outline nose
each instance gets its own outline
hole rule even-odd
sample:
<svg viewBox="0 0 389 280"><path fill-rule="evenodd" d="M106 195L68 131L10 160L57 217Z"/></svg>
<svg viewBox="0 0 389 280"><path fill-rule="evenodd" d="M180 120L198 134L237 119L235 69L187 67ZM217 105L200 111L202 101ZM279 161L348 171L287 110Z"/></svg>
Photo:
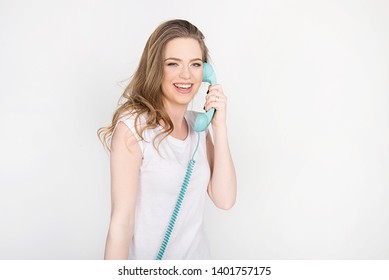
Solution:
<svg viewBox="0 0 389 280"><path fill-rule="evenodd" d="M181 68L180 75L179 74L180 78L186 79L190 79L191 77L191 72L188 66L184 66Z"/></svg>

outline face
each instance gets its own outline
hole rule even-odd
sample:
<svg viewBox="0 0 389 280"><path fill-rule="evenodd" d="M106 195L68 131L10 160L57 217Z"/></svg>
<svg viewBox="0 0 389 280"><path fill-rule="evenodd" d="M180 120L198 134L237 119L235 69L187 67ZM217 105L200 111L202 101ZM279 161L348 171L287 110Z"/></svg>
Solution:
<svg viewBox="0 0 389 280"><path fill-rule="evenodd" d="M177 38L168 42L165 48L164 59L162 89L165 105L172 106L187 106L197 92L202 82L203 69L202 52L199 42L192 38Z"/></svg>

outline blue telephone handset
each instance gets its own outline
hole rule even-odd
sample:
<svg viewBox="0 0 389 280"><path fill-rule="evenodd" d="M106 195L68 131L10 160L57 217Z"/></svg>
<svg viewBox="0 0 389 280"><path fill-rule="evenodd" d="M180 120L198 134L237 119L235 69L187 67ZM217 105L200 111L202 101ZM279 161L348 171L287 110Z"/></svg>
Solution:
<svg viewBox="0 0 389 280"><path fill-rule="evenodd" d="M197 132L201 132L205 130L207 128L211 121L215 111L215 108L212 108L205 113L200 113L198 114L194 124L194 130ZM216 76L214 71L211 65L207 63L203 63L203 82L207 82L211 85L215 85L216 83Z"/></svg>
<svg viewBox="0 0 389 280"><path fill-rule="evenodd" d="M176 202L176 204L171 217L163 239L157 255L156 260L162 260L170 238L172 232L180 210L181 205L185 196L186 190L188 186L195 163L194 157L197 151L198 146L200 141L200 132L204 131L207 128L211 121L215 111L215 108L212 108L205 113L199 113L195 121L194 128L198 135L198 142L195 150L190 161L189 161L184 180L181 186L180 192ZM216 76L213 69L211 65L207 63L204 63L203 67L203 82L207 82L212 85L216 85Z"/></svg>

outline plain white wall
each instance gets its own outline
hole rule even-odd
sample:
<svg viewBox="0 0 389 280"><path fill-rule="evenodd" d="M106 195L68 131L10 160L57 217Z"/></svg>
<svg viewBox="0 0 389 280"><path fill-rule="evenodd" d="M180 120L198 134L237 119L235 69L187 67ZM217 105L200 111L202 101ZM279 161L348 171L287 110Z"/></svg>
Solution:
<svg viewBox="0 0 389 280"><path fill-rule="evenodd" d="M229 127L230 143L238 175L239 193L236 205L231 211L225 212L207 204L206 224L214 259L389 259L389 80L389 1L377 1L241 1L95 1L20 1L2 0L0 7L0 259L102 259L109 218L110 201L108 156L97 139L96 130L109 122L123 88L137 65L146 40L159 23L172 18L185 18L197 25L205 34L218 78L229 98Z"/></svg>

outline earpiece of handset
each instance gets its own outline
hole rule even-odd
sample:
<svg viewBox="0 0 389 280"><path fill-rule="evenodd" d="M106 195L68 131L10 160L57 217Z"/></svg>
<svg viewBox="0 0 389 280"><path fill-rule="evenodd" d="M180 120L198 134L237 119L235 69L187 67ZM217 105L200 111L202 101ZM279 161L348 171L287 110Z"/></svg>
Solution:
<svg viewBox="0 0 389 280"><path fill-rule="evenodd" d="M211 121L215 111L215 108L211 108L205 113L199 113L196 118L194 126L194 130L197 132L201 132L205 130L207 128ZM216 83L216 76L214 71L211 65L207 63L203 63L203 82L207 82L211 85L217 84Z"/></svg>

